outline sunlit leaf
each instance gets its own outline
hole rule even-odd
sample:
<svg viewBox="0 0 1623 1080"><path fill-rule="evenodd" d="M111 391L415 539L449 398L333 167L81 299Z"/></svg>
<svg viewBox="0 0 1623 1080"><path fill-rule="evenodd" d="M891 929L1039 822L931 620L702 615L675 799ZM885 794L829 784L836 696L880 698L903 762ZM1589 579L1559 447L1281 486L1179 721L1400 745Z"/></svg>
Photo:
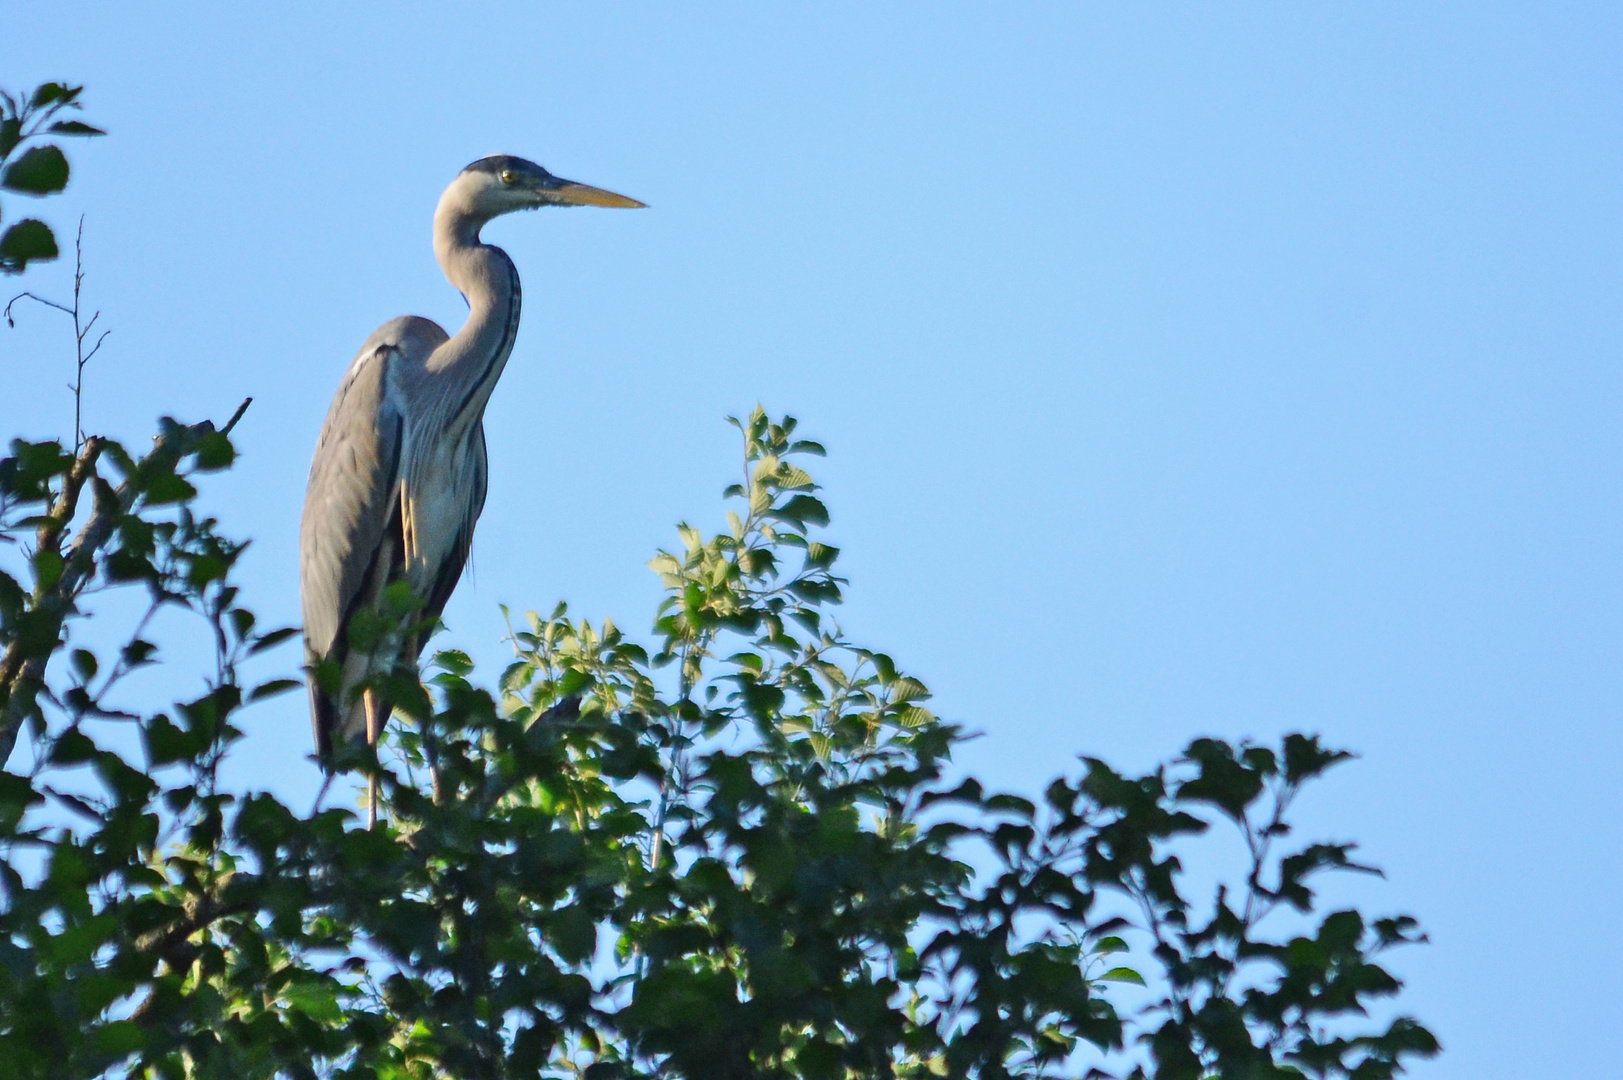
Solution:
<svg viewBox="0 0 1623 1080"><path fill-rule="evenodd" d="M1140 986L1146 985L1143 976L1133 969L1123 966L1119 966L1110 969L1097 978L1101 981L1127 983Z"/></svg>

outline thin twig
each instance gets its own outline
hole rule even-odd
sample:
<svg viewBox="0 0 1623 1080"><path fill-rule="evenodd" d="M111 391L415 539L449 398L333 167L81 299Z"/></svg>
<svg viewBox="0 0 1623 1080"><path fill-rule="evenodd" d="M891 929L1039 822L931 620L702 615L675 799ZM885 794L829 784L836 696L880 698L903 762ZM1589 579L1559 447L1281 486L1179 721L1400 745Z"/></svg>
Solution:
<svg viewBox="0 0 1623 1080"><path fill-rule="evenodd" d="M90 360L95 356L111 331L103 331L87 351L85 344L102 313L98 310L87 321L82 321L81 295L84 278L82 255L84 216L81 215L75 245L76 258L73 291L73 301L71 306L42 297L27 290L12 297L4 309L3 316L10 327L16 327L11 308L21 299L29 299L70 316L73 321L75 341L75 380L68 387L74 398L74 454L78 453L85 441L82 413L83 395L83 373Z"/></svg>
<svg viewBox="0 0 1623 1080"><path fill-rule="evenodd" d="M251 396L244 399L221 430L222 434L229 434L240 420L254 399Z"/></svg>
<svg viewBox="0 0 1623 1080"><path fill-rule="evenodd" d="M128 660L131 650L135 642L139 640L162 604L161 599L150 602L146 611L129 634L125 647L121 649L119 658L114 667L105 674L102 687L91 695L89 711L104 712L102 703L115 685L134 669Z"/></svg>
<svg viewBox="0 0 1623 1080"><path fill-rule="evenodd" d="M72 316L73 312L71 308L28 291L24 291L13 296L4 309L3 315L9 327L15 328L15 322L12 313L12 308L17 301L24 299L30 299L48 307L54 308Z"/></svg>

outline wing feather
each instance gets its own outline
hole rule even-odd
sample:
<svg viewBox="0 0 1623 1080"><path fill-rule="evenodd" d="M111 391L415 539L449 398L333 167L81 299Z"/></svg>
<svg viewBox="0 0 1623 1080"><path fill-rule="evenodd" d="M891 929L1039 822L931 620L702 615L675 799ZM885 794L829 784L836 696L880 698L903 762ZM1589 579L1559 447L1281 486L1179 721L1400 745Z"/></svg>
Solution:
<svg viewBox="0 0 1623 1080"><path fill-rule="evenodd" d="M420 365L448 335L431 321L407 316L384 325L367 340L345 374L326 416L313 460L300 529L300 579L307 663L342 661L346 646L346 628L358 601L378 573L387 575L390 568L375 566L387 543L401 472L402 449L409 422L409 405L396 390L400 367ZM311 703L318 750L325 758L343 712L339 703L320 691L311 680Z"/></svg>

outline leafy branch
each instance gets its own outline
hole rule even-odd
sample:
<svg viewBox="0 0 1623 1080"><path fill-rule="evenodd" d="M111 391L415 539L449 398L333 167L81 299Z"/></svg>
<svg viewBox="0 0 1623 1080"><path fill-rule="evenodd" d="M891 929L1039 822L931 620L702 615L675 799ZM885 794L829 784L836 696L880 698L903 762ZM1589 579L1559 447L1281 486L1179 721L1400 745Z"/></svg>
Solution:
<svg viewBox="0 0 1623 1080"><path fill-rule="evenodd" d="M0 190L38 198L62 192L69 181L70 169L66 154L53 142L39 142L48 137L94 137L106 133L78 119L62 119L63 111L79 111L82 88L49 81L26 95L0 91ZM30 262L54 260L60 252L51 227L36 218L25 218L10 225L0 236L0 273L21 274Z"/></svg>

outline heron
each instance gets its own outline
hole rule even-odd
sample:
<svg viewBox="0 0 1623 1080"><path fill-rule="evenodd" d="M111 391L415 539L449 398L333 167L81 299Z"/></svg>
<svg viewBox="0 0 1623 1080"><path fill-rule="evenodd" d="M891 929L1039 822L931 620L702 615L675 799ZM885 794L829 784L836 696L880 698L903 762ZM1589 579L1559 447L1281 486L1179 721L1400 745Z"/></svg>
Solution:
<svg viewBox="0 0 1623 1080"><path fill-rule="evenodd" d="M424 643L416 634L385 635L376 645L351 648L349 628L358 611L383 611L385 590L403 580L423 606L423 618L438 619L462 574L487 493L487 458L482 414L511 354L520 318L521 294L518 270L503 249L481 241L482 226L502 214L551 206L644 207L642 201L556 176L531 160L498 154L471 163L458 174L440 197L433 219L433 249L442 272L468 303L468 318L454 336L429 319L406 315L383 324L366 340L343 376L321 428L310 473L300 528L300 585L310 704L318 760L331 779L335 746L363 742L374 747L393 707L366 680L417 663ZM377 825L378 793L375 777L368 780L369 827Z"/></svg>

